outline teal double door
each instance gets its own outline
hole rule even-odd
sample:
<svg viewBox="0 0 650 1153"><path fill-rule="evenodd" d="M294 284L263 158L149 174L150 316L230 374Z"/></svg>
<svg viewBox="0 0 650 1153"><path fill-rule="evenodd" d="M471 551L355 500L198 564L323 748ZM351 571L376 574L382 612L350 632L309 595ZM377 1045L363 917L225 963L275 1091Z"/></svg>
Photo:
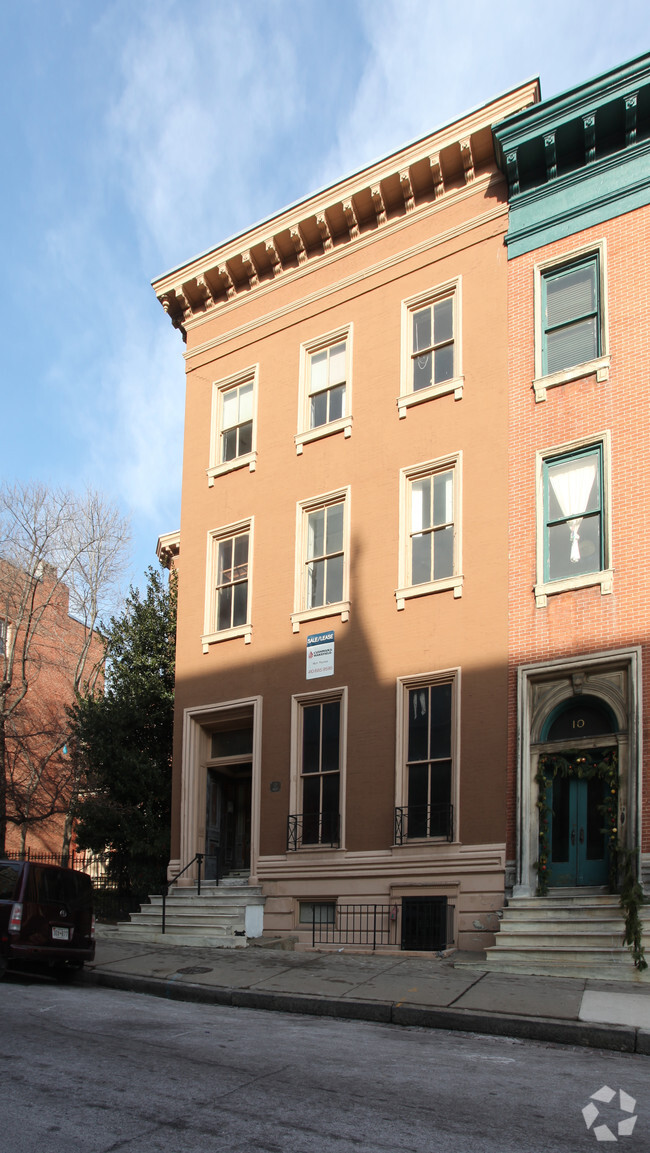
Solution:
<svg viewBox="0 0 650 1153"><path fill-rule="evenodd" d="M550 852L548 880L551 886L602 886L608 882L608 857L607 838L604 827L605 819L601 810L605 795L605 784L602 779L594 778L587 780L572 776L564 777L556 775L547 790L547 803L549 807L549 844Z"/></svg>

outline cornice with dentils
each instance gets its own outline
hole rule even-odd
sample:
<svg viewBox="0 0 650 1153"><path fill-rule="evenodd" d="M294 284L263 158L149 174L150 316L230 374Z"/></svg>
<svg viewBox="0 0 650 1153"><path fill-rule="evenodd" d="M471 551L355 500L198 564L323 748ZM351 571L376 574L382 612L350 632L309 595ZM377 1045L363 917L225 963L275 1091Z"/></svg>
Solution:
<svg viewBox="0 0 650 1153"><path fill-rule="evenodd" d="M539 81L532 80L375 164L294 205L249 230L155 280L152 287L173 324L186 339L187 330L210 319L220 307L251 298L251 294L278 281L288 273L318 265L337 250L350 248L403 217L430 209L431 204L473 183L478 175L496 170L491 125L539 101Z"/></svg>

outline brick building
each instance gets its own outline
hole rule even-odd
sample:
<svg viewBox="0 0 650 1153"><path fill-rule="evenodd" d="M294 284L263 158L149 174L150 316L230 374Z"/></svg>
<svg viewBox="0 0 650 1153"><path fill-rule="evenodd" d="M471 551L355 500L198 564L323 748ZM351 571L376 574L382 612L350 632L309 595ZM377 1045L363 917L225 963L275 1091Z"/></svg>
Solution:
<svg viewBox="0 0 650 1153"><path fill-rule="evenodd" d="M507 881L517 896L534 894L541 878L553 888L602 886L608 881L609 840L602 813L609 796L614 797L610 828L625 848L641 850L642 873L650 881L650 797L647 735L650 610L646 588L650 541L645 515L650 484L650 418L643 383L650 366L649 292L647 257L650 235L650 56L646 55L560 96L520 112L494 128L499 163L508 176L510 217L507 236L509 311L509 471L510 577Z"/></svg>
<svg viewBox="0 0 650 1153"><path fill-rule="evenodd" d="M38 566L36 578L5 562L0 562L0 668L4 679L10 679L4 753L7 784L7 816L6 849L11 852L60 854L63 846L66 814L75 776L67 738L69 728L67 710L74 700L75 686L82 687L87 680L96 679L104 653L100 636L69 614L69 590L49 565Z"/></svg>

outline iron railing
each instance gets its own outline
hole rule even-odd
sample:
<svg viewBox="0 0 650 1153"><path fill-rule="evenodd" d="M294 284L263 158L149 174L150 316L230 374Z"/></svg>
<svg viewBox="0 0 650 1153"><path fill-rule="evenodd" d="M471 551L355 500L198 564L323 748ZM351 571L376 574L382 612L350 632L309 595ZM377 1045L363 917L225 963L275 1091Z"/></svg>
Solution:
<svg viewBox="0 0 650 1153"><path fill-rule="evenodd" d="M24 852L10 851L5 853L5 859L28 860L33 863L73 868L86 873L90 876L93 884L93 898L96 917L99 922L113 922L125 919L145 902L150 892L159 888L161 882L159 870L148 858L125 858L111 852L94 854L87 851L71 850L68 854L37 851L27 848Z"/></svg>
<svg viewBox="0 0 650 1153"><path fill-rule="evenodd" d="M304 846L310 845L332 847L339 847L340 841L340 817L339 813L323 812L296 814L288 816L287 837L287 851L292 851Z"/></svg>
<svg viewBox="0 0 650 1153"><path fill-rule="evenodd" d="M163 935L166 930L166 903L169 892L169 888L177 882L179 878L185 874L196 861L198 863L197 876L197 895L201 896L201 886L203 861L209 859L215 859L215 877L209 879L214 881L218 886L220 875L220 858L219 853L206 855L205 853L197 852L193 858L177 873L173 877L170 881L166 881L162 887L162 908L161 931Z"/></svg>
<svg viewBox="0 0 650 1153"><path fill-rule="evenodd" d="M449 841L453 841L453 804L413 805L395 808L395 844L399 845L410 839L423 838L445 838Z"/></svg>
<svg viewBox="0 0 650 1153"><path fill-rule="evenodd" d="M375 950L379 947L398 946L403 950L440 952L454 944L454 908L445 897L429 897L401 898L390 903L360 904L333 904L323 916L325 902L314 903L312 915L312 947L322 944L362 946Z"/></svg>

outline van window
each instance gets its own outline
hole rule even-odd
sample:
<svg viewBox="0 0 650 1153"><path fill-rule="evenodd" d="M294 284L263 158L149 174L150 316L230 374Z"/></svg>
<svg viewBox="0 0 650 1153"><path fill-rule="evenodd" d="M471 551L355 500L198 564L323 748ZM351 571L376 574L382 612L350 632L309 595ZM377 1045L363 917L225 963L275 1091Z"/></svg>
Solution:
<svg viewBox="0 0 650 1153"><path fill-rule="evenodd" d="M19 878L22 866L20 862L3 862L0 865L0 900L14 900L17 892Z"/></svg>
<svg viewBox="0 0 650 1153"><path fill-rule="evenodd" d="M55 903L67 906L72 910L90 909L92 905L92 885L89 877L85 874L54 868L50 869L31 865L25 899L35 903Z"/></svg>

